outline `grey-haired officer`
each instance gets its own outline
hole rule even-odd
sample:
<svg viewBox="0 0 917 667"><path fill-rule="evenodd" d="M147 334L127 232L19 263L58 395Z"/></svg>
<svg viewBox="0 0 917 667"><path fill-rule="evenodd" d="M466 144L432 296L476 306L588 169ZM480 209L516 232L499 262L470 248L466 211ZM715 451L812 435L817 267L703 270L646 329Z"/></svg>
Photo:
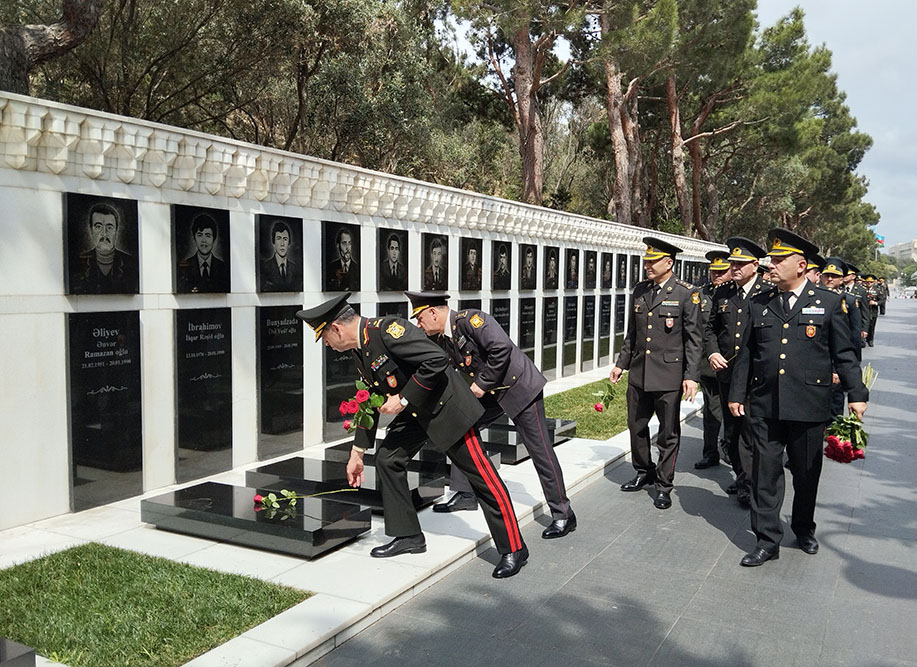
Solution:
<svg viewBox="0 0 917 667"><path fill-rule="evenodd" d="M379 413L395 415L378 450L375 463L381 487L386 534L394 538L390 543L370 550L373 557L389 557L405 553L423 553L427 548L410 493L406 473L408 463L427 441L433 449L445 453L467 476L479 499L493 539L502 557L493 572L495 579L514 576L528 560L528 551L521 536L508 491L481 446L478 430L473 426L484 410L463 381L450 367L444 352L408 321L397 317L364 318L357 315L347 302L348 292L296 314L315 331L315 338L339 352L350 350L363 381L379 393L385 392L387 398ZM374 446L377 427L375 422L371 428L356 430L350 457L346 467L348 482L355 487L363 482L363 457L366 450Z"/></svg>
<svg viewBox="0 0 917 667"><path fill-rule="evenodd" d="M699 290L675 277L672 271L675 259L681 249L661 239L644 236L647 249L642 262L648 279L636 284L632 298L633 308L621 350L609 376L612 383L619 382L625 370L630 371L626 396L628 426L630 434L632 462L637 475L620 487L623 492L634 492L650 484L655 484L654 507L663 510L670 508L675 465L680 442L680 403L682 396L693 402L697 391L703 345L702 338ZM659 460L654 463L652 458L649 422L654 413L660 423L657 441Z"/></svg>
<svg viewBox="0 0 917 667"><path fill-rule="evenodd" d="M552 522L542 533L543 539L562 538L576 528L577 521L567 496L563 475L548 432L542 391L547 380L524 352L516 346L496 320L488 313L475 309L467 309L457 312L447 306L449 295L441 292L405 292L412 304L412 317L416 318L419 327L443 348L454 367L471 379L471 390L481 403L484 413L475 424L480 430L505 413L511 419L534 465L552 516ZM476 508L477 502L472 489L462 472L453 466L450 487L454 494L449 501L432 507L435 512L448 512Z"/></svg>

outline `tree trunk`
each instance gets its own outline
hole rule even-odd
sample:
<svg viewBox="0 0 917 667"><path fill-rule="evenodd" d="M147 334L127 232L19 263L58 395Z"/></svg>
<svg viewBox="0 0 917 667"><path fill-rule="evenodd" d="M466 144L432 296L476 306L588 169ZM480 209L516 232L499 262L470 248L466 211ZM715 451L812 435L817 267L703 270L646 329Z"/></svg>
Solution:
<svg viewBox="0 0 917 667"><path fill-rule="evenodd" d="M27 95L29 91L28 73L34 65L64 54L85 41L97 23L102 10L103 0L63 0L62 15L58 22L48 25L29 25L0 27L0 89Z"/></svg>
<svg viewBox="0 0 917 667"><path fill-rule="evenodd" d="M606 94L606 108L615 166L615 175L612 200L614 204L615 221L625 224L632 224L632 199L631 194L632 160L623 124L623 118L626 112L623 92L621 88L621 73L616 62L610 59L605 62Z"/></svg>
<svg viewBox="0 0 917 667"><path fill-rule="evenodd" d="M710 236L704 238L707 240L712 240L716 237L719 224L720 207L718 189L716 183L715 176L710 174L705 160L702 171L705 186L707 217L706 215L705 228Z"/></svg>
<svg viewBox="0 0 917 667"><path fill-rule="evenodd" d="M519 149L522 162L523 182L523 200L529 204L541 205L543 194L544 160L544 139L540 107L537 92L540 84L536 70L536 50L531 40L528 22L513 34L511 41L514 52L515 60L512 70L513 83L516 94L517 122L520 143Z"/></svg>
<svg viewBox="0 0 917 667"><path fill-rule="evenodd" d="M701 179L704 168L701 152L701 139L689 142L688 147L692 162L692 211L693 225L697 232L699 237L705 240L712 240L712 237L708 229L703 220L701 202L701 189L702 191Z"/></svg>
<svg viewBox="0 0 917 667"><path fill-rule="evenodd" d="M669 113L671 136L672 141L671 148L671 155L674 183L684 233L689 234L692 228L692 209L687 187L685 167L684 149L674 73L670 73L666 80L666 95Z"/></svg>

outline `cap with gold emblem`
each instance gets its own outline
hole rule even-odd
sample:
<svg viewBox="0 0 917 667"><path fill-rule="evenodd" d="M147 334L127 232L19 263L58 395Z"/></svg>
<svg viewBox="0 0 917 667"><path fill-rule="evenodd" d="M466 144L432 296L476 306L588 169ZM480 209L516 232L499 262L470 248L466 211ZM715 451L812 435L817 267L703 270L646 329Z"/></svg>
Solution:
<svg viewBox="0 0 917 667"><path fill-rule="evenodd" d="M842 277L846 275L847 269L846 263L840 257L826 257L824 268L821 269L822 274L827 275L839 276Z"/></svg>
<svg viewBox="0 0 917 667"><path fill-rule="evenodd" d="M343 313L350 306L346 301L352 293L346 292L309 309L301 310L296 313L296 316L312 328L315 333L315 341L318 341L327 325Z"/></svg>
<svg viewBox="0 0 917 667"><path fill-rule="evenodd" d="M728 262L729 253L721 250L711 250L706 253L705 256L709 263L708 268L709 270L718 271L727 270L731 267Z"/></svg>
<svg viewBox="0 0 917 667"><path fill-rule="evenodd" d="M823 267L825 266L825 260L817 253L807 259L807 265L806 270L817 270L821 272Z"/></svg>
<svg viewBox="0 0 917 667"><path fill-rule="evenodd" d="M674 256L684 251L680 248L658 238L648 236L643 238L643 242L648 246L642 260L655 261L664 257L672 257L674 260Z"/></svg>
<svg viewBox="0 0 917 667"><path fill-rule="evenodd" d="M864 274L863 273L862 278L866 283L871 283L876 281L876 277L872 274Z"/></svg>
<svg viewBox="0 0 917 667"><path fill-rule="evenodd" d="M734 236L726 239L726 245L730 248L728 261L735 262L749 262L757 260L763 257L768 253L756 243L746 237Z"/></svg>
<svg viewBox="0 0 917 667"><path fill-rule="evenodd" d="M450 298L449 294L442 292L426 291L422 292L406 291L403 293L408 297L411 302L412 308L410 315L411 318L415 318L424 310L430 307L445 306Z"/></svg>
<svg viewBox="0 0 917 667"><path fill-rule="evenodd" d="M767 236L770 249L767 255L771 257L783 257L794 254L799 254L806 258L812 257L818 253L818 247L792 231L781 228L774 228L769 231Z"/></svg>
<svg viewBox="0 0 917 667"><path fill-rule="evenodd" d="M848 261L846 264L846 275L851 275L851 274L855 275L859 274L859 268Z"/></svg>

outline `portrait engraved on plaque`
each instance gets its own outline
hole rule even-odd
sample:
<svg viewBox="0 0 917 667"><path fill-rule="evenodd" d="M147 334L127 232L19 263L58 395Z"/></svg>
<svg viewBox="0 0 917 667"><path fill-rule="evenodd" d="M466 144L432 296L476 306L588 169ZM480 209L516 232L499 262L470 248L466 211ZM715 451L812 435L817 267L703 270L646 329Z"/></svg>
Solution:
<svg viewBox="0 0 917 667"><path fill-rule="evenodd" d="M508 241L492 241L493 260L492 281L492 289L497 290L509 290L511 286L511 265L512 243Z"/></svg>
<svg viewBox="0 0 917 667"><path fill-rule="evenodd" d="M549 246L545 248L545 261L544 284L544 289L557 289L559 285L559 280L560 264L559 259L560 255L559 248L554 246Z"/></svg>
<svg viewBox="0 0 917 667"><path fill-rule="evenodd" d="M529 244L520 244L520 251L521 260L520 265L520 289L525 290L532 290L536 288L537 265L537 246Z"/></svg>
<svg viewBox="0 0 917 667"><path fill-rule="evenodd" d="M172 206L173 222L173 251L176 259L175 284L177 293L225 293L230 291L230 266L229 211L176 204Z"/></svg>
<svg viewBox="0 0 917 667"><path fill-rule="evenodd" d="M460 250L463 263L460 281L460 290L480 291L482 287L482 271L481 267L482 249L482 243L481 239L469 238L462 238L460 244Z"/></svg>
<svg viewBox="0 0 917 667"><path fill-rule="evenodd" d="M444 291L448 289L448 237L436 234L424 233L422 237L423 252L422 275L422 290L427 291Z"/></svg>
<svg viewBox="0 0 917 667"><path fill-rule="evenodd" d="M255 217L258 248L257 276L259 292L301 292L303 288L303 268L302 219L260 214Z"/></svg>
<svg viewBox="0 0 917 667"><path fill-rule="evenodd" d="M139 290L138 242L138 217L136 201L71 193L66 193L64 197L65 273L69 294L137 294Z"/></svg>
<svg viewBox="0 0 917 667"><path fill-rule="evenodd" d="M407 289L407 270L406 266L408 255L408 233L403 230L380 228L378 232L378 245L380 249L378 263L378 287L380 291L403 291Z"/></svg>
<svg viewBox="0 0 917 667"><path fill-rule="evenodd" d="M329 292L340 291L360 291L360 227L357 225L327 221L323 221L322 225L323 249L323 291Z"/></svg>

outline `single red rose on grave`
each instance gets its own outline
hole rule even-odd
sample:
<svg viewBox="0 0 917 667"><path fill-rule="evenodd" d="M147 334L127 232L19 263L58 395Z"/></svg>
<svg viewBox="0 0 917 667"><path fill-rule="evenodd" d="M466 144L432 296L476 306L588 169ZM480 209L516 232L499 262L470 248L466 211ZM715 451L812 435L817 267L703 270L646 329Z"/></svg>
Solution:
<svg viewBox="0 0 917 667"><path fill-rule="evenodd" d="M256 494L253 499L254 504L255 503L261 503L263 500L263 496L259 494Z"/></svg>
<svg viewBox="0 0 917 667"><path fill-rule="evenodd" d="M597 403L594 405L594 409L598 412L603 412L605 406L601 403Z"/></svg>
<svg viewBox="0 0 917 667"><path fill-rule="evenodd" d="M366 390L360 390L356 392L355 398L356 402L360 403L364 402L370 398L370 393Z"/></svg>

